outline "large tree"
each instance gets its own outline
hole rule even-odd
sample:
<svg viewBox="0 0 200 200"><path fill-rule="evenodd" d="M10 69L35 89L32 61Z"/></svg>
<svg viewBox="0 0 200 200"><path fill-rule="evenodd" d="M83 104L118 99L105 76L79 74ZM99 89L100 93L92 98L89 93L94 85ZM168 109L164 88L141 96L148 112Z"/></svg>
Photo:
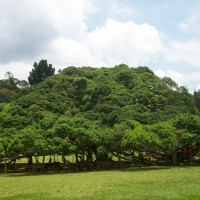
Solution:
<svg viewBox="0 0 200 200"><path fill-rule="evenodd" d="M49 77L39 84L18 91L10 103L4 103L9 101L9 94L6 90L16 92L10 89L13 77L11 73L7 74L8 79L0 81L0 138L6 138L0 142L0 158L2 161L8 158L9 162L20 156L32 158L33 155L44 156L58 154L64 156L71 155L75 155L78 166L95 160L100 161L106 160L114 154L123 166L122 159L134 161L135 164L161 163L175 161L172 163L183 162L179 158L184 149L190 150L190 156L188 161L192 160L192 152L198 150L200 141L199 131L200 127L200 121L199 112L194 101L194 97L183 87L176 86L176 83L169 79L162 79L156 76L147 67L133 68L128 68L128 66L122 65L113 68L93 68L85 67L81 68L69 67L63 70L60 74ZM42 60L39 64L35 64L34 74L38 75L40 67L43 71L45 71L40 64L47 62Z"/></svg>
<svg viewBox="0 0 200 200"><path fill-rule="evenodd" d="M32 71L30 73L30 77L29 75L28 80L30 85L34 85L39 83L41 82L48 77L54 75L55 71L55 68L52 67L52 64L48 64L47 61L48 60L42 60L37 64L36 62L34 63Z"/></svg>

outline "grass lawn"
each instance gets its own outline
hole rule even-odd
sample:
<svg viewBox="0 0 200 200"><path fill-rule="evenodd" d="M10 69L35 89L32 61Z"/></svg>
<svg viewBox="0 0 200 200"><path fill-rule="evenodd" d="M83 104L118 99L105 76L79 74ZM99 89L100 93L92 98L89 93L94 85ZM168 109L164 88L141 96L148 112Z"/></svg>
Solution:
<svg viewBox="0 0 200 200"><path fill-rule="evenodd" d="M108 200L114 199L128 200L126 199L135 200L168 200L166 199L175 200L200 200L200 167L178 167L172 168L151 167L147 168L132 168L121 170L119 170L78 173L52 174L0 174L0 200L60 200L66 199L69 200Z"/></svg>

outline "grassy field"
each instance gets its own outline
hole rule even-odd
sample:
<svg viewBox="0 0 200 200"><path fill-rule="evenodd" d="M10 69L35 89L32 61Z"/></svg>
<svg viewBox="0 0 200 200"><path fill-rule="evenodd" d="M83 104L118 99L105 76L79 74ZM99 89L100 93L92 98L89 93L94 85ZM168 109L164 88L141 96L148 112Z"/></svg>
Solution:
<svg viewBox="0 0 200 200"><path fill-rule="evenodd" d="M0 174L0 200L61 200L65 199L70 200L113 200L117 199L124 200L168 200L166 199L175 200L200 200L200 167L183 167L167 168L152 167L148 168L132 168L121 170L119 170L78 173L52 174Z"/></svg>

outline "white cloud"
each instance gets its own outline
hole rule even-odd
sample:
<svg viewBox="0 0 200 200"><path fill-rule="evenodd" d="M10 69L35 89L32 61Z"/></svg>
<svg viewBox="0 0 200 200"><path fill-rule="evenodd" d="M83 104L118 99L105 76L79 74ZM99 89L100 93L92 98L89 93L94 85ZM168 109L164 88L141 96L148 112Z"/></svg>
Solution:
<svg viewBox="0 0 200 200"><path fill-rule="evenodd" d="M67 65L84 66L84 65L97 67L100 66L113 66L122 62L132 66L144 65L147 62L154 58L154 57L160 50L162 45L160 36L158 31L154 27L147 24L138 25L131 21L127 22L120 22L112 19L108 19L103 27L97 27L93 32L85 32L83 41L75 40L73 38L65 37L60 37L52 41L50 45L49 52L49 58L57 63L62 67Z"/></svg>
<svg viewBox="0 0 200 200"><path fill-rule="evenodd" d="M67 37L71 38L75 40L82 40L87 27L85 20L87 16L90 11L87 9L92 9L91 4L89 0L42 0L20 0L16 1L10 0L0 1L0 45L0 62L7 63L11 60L16 60L21 61L25 59L31 59L45 52L49 44L52 40L56 39L61 36Z"/></svg>
<svg viewBox="0 0 200 200"><path fill-rule="evenodd" d="M144 24L140 25L137 24L132 21L124 22L120 22L112 19L108 19L105 24L105 25L101 27L97 27L95 30L88 34L88 36L86 40L86 44L91 48L93 52L102 55L101 59L106 63L111 66L119 63L126 63L133 66L142 65L146 63L152 59L161 49L162 45L161 39L159 33L156 28L148 24Z"/></svg>
<svg viewBox="0 0 200 200"><path fill-rule="evenodd" d="M134 16L135 12L130 6L123 5L122 3L114 2L111 4L110 10L110 14L111 16L115 16L119 15L129 17Z"/></svg>
<svg viewBox="0 0 200 200"><path fill-rule="evenodd" d="M199 85L198 83L194 89L196 91L200 90L200 82Z"/></svg>
<svg viewBox="0 0 200 200"><path fill-rule="evenodd" d="M171 78L179 85L184 85L185 78L184 74L178 72L170 69L166 71L160 70L155 70L155 74L160 77L162 78L166 76L166 77L170 77Z"/></svg>
<svg viewBox="0 0 200 200"><path fill-rule="evenodd" d="M5 79L5 75L8 71L12 73L14 76L15 77L21 80L23 79L27 79L30 71L31 71L31 69L33 65L33 63L17 62L11 62L7 64L1 64L0 67L0 79Z"/></svg>
<svg viewBox="0 0 200 200"><path fill-rule="evenodd" d="M181 22L180 24L179 22L179 27L182 31L186 31L189 30L189 25L187 23L183 22Z"/></svg>
<svg viewBox="0 0 200 200"><path fill-rule="evenodd" d="M64 56L66 57L64 61L66 66L69 62L73 63L74 58L74 65L82 61L86 62L88 53L84 51L84 45L80 42L84 40L87 29L86 20L89 14L93 12L92 1L90 0L41 0L20 0L16 1L10 0L2 0L0 3L0 68L0 78L4 78L5 71L11 71L15 77L26 79L32 67L34 61L38 62L42 59L46 59L55 66L60 63L63 64L62 60ZM83 53L83 59L78 60L82 55ZM61 38L66 38L66 41L59 39ZM69 55L65 56L67 52Z"/></svg>
<svg viewBox="0 0 200 200"><path fill-rule="evenodd" d="M93 54L89 48L84 43L68 38L63 38L61 37L51 42L51 47L49 53L49 58L56 63L62 68L70 65L75 66L98 66L105 65L105 63L103 63L98 55L99 54Z"/></svg>
<svg viewBox="0 0 200 200"><path fill-rule="evenodd" d="M165 42L165 48L164 55L166 60L172 62L178 63L182 63L198 67L200 67L200 41L199 41L195 39L192 39L188 41L175 41L169 40Z"/></svg>
<svg viewBox="0 0 200 200"><path fill-rule="evenodd" d="M187 19L179 23L178 26L181 29L179 30L190 32L194 32L192 33L199 32L200 30L200 16L199 11L197 12L195 12L190 15Z"/></svg>

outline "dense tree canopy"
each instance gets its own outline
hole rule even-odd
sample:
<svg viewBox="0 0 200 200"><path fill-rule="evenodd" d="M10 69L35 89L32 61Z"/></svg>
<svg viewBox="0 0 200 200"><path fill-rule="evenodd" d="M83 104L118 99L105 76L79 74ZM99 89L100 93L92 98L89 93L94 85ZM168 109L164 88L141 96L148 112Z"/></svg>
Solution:
<svg viewBox="0 0 200 200"><path fill-rule="evenodd" d="M188 92L186 88L178 85L171 79L166 77L162 79L158 77L147 67L130 68L124 64L118 65L112 68L98 68L84 67L80 68L71 66L64 69L59 74L53 75L55 70L52 65L48 65L46 60L41 60L39 64L35 63L34 68L30 74L29 79L30 87L21 88L21 89L12 101L9 96L11 92L15 91L13 83L13 77L9 74L8 80L0 80L0 90L2 99L8 98L9 101L4 100L4 104L0 104L0 160L7 158L13 160L19 157L27 157L30 161L32 156L42 156L58 154L63 156L70 155L75 155L77 163L96 161L108 160L113 156L117 157L121 164L122 159L131 160L140 164L145 161L144 156L150 160L163 161L175 164L180 161L185 160L192 162L192 157L199 152L200 136L199 132L200 126L199 99L199 92L196 92L194 96Z"/></svg>

